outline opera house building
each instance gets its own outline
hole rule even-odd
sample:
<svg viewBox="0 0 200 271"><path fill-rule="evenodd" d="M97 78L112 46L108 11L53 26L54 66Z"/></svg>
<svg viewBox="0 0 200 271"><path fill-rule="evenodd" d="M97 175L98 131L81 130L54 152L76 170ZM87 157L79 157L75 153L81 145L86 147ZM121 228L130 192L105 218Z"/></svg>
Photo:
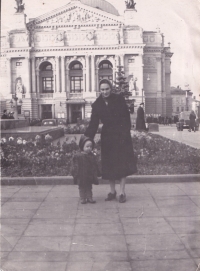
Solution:
<svg viewBox="0 0 200 271"><path fill-rule="evenodd" d="M172 115L172 101L170 91L170 66L172 54L169 46L165 47L164 42L164 35L159 31L144 31L137 23L137 16L139 12L133 7L124 4L124 14L120 16L118 10L108 2L103 0L73 0L66 5L58 8L26 22L25 10L13 14L13 23L11 28L5 35L1 36L1 67L0 71L1 83L1 93L5 100L6 108L12 112L13 97L17 97L17 108L19 117L28 116L32 118L64 118L70 123L76 122L77 118L85 118L90 117L91 105L99 94L99 81L106 78L114 83L117 76L118 66L122 65L132 95L130 98L134 104L135 112L140 103L144 101L146 114Z"/></svg>

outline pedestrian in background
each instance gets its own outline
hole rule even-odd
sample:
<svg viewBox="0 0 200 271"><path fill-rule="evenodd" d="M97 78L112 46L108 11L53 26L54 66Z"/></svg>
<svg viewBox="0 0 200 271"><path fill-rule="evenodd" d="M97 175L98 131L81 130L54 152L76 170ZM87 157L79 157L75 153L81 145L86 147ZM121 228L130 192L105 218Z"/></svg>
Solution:
<svg viewBox="0 0 200 271"><path fill-rule="evenodd" d="M95 156L92 152L92 151L94 147L94 141L91 139L85 136L81 136L79 144L80 151L75 154L73 158L72 167L72 175L74 178L74 184L78 184L79 188L79 193L81 201L82 204L91 203L95 203L97 202L93 200L92 188L92 184L98 184L98 180L97 175L98 177L99 173L97 162Z"/></svg>
<svg viewBox="0 0 200 271"><path fill-rule="evenodd" d="M144 111L143 106L144 108L144 103L141 103L137 111L136 126L136 130L141 131L146 131L145 119L144 115Z"/></svg>
<svg viewBox="0 0 200 271"><path fill-rule="evenodd" d="M101 94L92 105L92 110L91 119L88 127L84 135L93 139L97 131L100 119L103 124L101 135L101 146L102 178L109 181L110 187L110 192L105 200L110 201L115 199L117 193L115 187L115 183L118 179L120 182L120 189L119 202L122 203L126 201L125 186L127 176L131 175L137 171L135 156L134 155L132 142L130 133L131 125L130 114L124 97L120 94L116 94L112 92L112 85L110 81L106 79L100 81L99 87Z"/></svg>
<svg viewBox="0 0 200 271"><path fill-rule="evenodd" d="M8 119L8 117L7 110L5 109L3 110L3 114L1 118L2 119Z"/></svg>
<svg viewBox="0 0 200 271"><path fill-rule="evenodd" d="M8 119L14 119L14 112L9 112L8 117Z"/></svg>
<svg viewBox="0 0 200 271"><path fill-rule="evenodd" d="M192 110L189 116L189 121L190 119L189 124L189 130L187 131L191 132L191 130L195 132L196 128L196 123L195 118L196 120L196 115L194 111Z"/></svg>

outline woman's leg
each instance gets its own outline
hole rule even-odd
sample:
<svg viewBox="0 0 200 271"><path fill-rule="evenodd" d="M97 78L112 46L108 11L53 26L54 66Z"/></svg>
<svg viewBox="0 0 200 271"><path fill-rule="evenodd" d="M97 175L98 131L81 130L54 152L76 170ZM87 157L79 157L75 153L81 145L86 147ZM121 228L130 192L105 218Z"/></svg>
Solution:
<svg viewBox="0 0 200 271"><path fill-rule="evenodd" d="M125 187L126 181L126 177L124 177L120 179L120 195L123 194L124 196L125 192Z"/></svg>
<svg viewBox="0 0 200 271"><path fill-rule="evenodd" d="M117 195L115 188L115 180L109 180L110 187L110 191L112 192L110 192L105 200L108 201L110 201L116 198L116 193Z"/></svg>
<svg viewBox="0 0 200 271"><path fill-rule="evenodd" d="M125 186L126 182L126 177L124 177L120 179L120 189L119 202L122 203L126 202Z"/></svg>
<svg viewBox="0 0 200 271"><path fill-rule="evenodd" d="M114 194L115 194L116 190L115 189L115 180L109 180L110 188L111 193Z"/></svg>

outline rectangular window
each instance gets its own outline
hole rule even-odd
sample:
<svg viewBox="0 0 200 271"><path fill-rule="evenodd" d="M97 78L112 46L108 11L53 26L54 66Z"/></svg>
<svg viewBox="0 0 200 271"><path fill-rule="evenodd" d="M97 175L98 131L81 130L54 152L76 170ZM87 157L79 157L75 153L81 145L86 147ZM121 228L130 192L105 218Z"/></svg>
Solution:
<svg viewBox="0 0 200 271"><path fill-rule="evenodd" d="M177 112L179 112L179 107L177 107Z"/></svg>
<svg viewBox="0 0 200 271"><path fill-rule="evenodd" d="M108 76L107 75L103 76L99 76L99 82L103 79L108 79L112 84L113 82L113 76L112 75Z"/></svg>
<svg viewBox="0 0 200 271"><path fill-rule="evenodd" d="M42 92L45 93L53 93L53 77L43 77L42 80Z"/></svg>
<svg viewBox="0 0 200 271"><path fill-rule="evenodd" d="M184 111L184 107L181 107L181 111Z"/></svg>
<svg viewBox="0 0 200 271"><path fill-rule="evenodd" d="M16 62L16 66L22 66L22 62Z"/></svg>
<svg viewBox="0 0 200 271"><path fill-rule="evenodd" d="M79 93L83 91L83 77L81 76L71 76L70 79L70 84L71 84L70 88L70 92L73 93Z"/></svg>

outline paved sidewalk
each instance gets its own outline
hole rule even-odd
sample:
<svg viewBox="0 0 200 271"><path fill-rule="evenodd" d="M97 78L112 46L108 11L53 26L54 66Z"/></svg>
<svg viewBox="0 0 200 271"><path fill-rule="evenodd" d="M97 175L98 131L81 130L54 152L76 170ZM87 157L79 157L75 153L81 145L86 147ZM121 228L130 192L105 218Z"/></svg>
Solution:
<svg viewBox="0 0 200 271"><path fill-rule="evenodd" d="M2 186L2 228L1 237L2 259L1 267L2 271L148 271L196 271L200 260L200 183L147 184L127 184L126 188L127 194L127 202L122 204L117 201L107 202L104 199L108 191L108 185L94 186L93 191L97 204L80 204L78 194L78 187L73 185L45 186Z"/></svg>

